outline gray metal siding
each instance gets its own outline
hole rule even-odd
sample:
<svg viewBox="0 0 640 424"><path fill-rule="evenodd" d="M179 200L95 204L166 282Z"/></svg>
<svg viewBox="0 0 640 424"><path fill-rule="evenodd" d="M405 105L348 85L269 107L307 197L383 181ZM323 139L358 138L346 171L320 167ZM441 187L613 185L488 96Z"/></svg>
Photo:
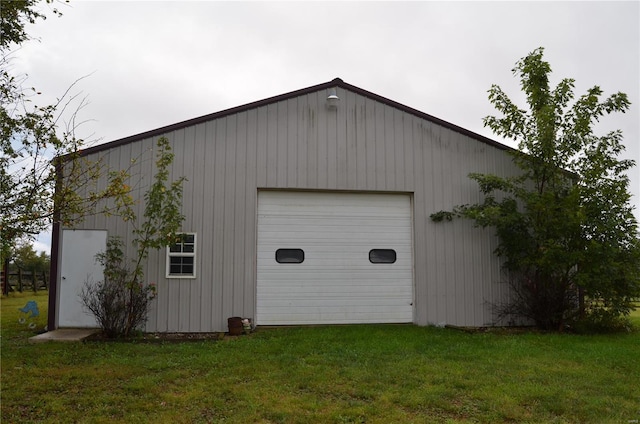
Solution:
<svg viewBox="0 0 640 424"><path fill-rule="evenodd" d="M462 203L480 200L477 187L467 176L470 172L492 172L500 174L513 172L513 165L505 151L368 97L338 88L338 109L330 110L325 107L326 91L322 90L240 112L166 133L176 155L172 171L174 177L185 176L183 210L186 217L183 230L197 233L197 279L165 279L165 251L150 253L145 279L158 283L158 295L147 325L147 331L190 332L222 331L226 329L226 318L233 316L253 317L256 305L256 224L257 190L262 189L287 189L404 192L413 194L416 324L441 323L478 326L492 322L491 310L485 301L495 301L505 296L505 288L500 283L500 268L492 253L495 243L492 231L479 229L464 221L435 224L428 219L431 213ZM134 192L141 196L150 183L154 157L150 154L156 140L150 138L115 147L99 153L113 169L128 168L133 157L141 157L131 170L142 177ZM129 244L131 230L119 220L96 216L87 220L82 227L108 229L110 235L119 235Z"/></svg>

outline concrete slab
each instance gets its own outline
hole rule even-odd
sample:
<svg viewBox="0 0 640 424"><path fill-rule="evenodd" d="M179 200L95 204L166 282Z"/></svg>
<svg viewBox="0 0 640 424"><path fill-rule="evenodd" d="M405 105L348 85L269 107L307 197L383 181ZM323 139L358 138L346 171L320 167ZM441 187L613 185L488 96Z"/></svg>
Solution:
<svg viewBox="0 0 640 424"><path fill-rule="evenodd" d="M79 342L99 331L98 329L58 329L41 334L29 338L29 343L37 343L57 341L62 342Z"/></svg>

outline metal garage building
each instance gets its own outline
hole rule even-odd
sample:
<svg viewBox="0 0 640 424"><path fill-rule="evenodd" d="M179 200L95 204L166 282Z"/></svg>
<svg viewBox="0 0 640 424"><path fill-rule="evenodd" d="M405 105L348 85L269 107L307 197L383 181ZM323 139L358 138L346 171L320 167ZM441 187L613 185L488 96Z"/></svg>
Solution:
<svg viewBox="0 0 640 424"><path fill-rule="evenodd" d="M161 332L205 332L225 330L228 316L252 317L257 325L399 322L480 326L495 322L489 304L508 296L506 285L500 284L500 264L492 252L496 245L492 231L479 229L464 221L435 224L428 218L431 213L457 205L480 200L476 184L468 178L469 172L488 172L505 175L515 172L506 146L388 99L336 79L328 82L87 149L82 153L90 160L101 158L112 170L130 167L132 158L141 158L130 172L149 181L156 139L167 136L175 154L172 177L185 176L183 207L185 242L164 251L152 252L145 267L146 280L157 283L158 291L146 329ZM88 273L100 279L100 271L86 264L94 253L103 249L106 236L118 235L127 243L131 228L117 218L95 215L74 229L55 226L52 254L55 269L50 294L49 328L95 325L92 318L83 314L75 292ZM82 261L69 259L81 254L87 257Z"/></svg>

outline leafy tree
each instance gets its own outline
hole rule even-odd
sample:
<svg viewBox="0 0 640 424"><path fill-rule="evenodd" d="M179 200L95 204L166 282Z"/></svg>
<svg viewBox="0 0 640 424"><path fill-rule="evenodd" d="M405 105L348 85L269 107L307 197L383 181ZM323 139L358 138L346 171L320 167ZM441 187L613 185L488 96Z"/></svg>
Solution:
<svg viewBox="0 0 640 424"><path fill-rule="evenodd" d="M1 32L0 43L0 48L5 49L12 43L19 44L29 39L29 35L25 32L25 25L28 23L33 24L39 19L46 19L46 15L41 12L37 6L40 0L12 0L3 2L0 17L0 28ZM56 15L61 16L61 12L55 8L51 8L52 12ZM46 4L52 4L54 0L46 0Z"/></svg>
<svg viewBox="0 0 640 424"><path fill-rule="evenodd" d="M39 93L34 87L25 88L27 75L13 75L11 63L11 49L30 39L24 25L46 18L38 6L43 3L36 0L2 2L1 24L2 34L0 45L0 149L0 252L4 258L21 240L30 239L47 228L54 222L73 223L92 213L101 199L121 195L124 189L123 179L111 178L107 187L97 190L95 186L99 176L108 173L101 160L90 162L80 156L80 151L88 142L76 136L76 131L81 122L77 115L86 104L85 99L71 93L79 79L53 104L41 106L36 104ZM78 193L94 186L90 197L82 197ZM57 180L55 168L65 173L65 180ZM58 10L52 9L54 14L61 15ZM46 4L54 2L46 0Z"/></svg>
<svg viewBox="0 0 640 424"><path fill-rule="evenodd" d="M495 227L499 242L495 253L503 260L503 266L513 291L513 299L495 307L499 318L517 317L532 320L539 328L561 330L567 326L590 322L604 328L619 322L634 308L633 300L640 295L640 240L628 189L629 180L626 172L635 165L634 161L618 158L624 147L619 129L600 136L594 133L593 126L606 114L626 111L630 104L625 93L617 93L602 99L602 90L596 85L574 102L574 79L563 79L553 90L548 82L552 67L543 58L543 48L539 48L517 62L513 72L520 80L529 110L520 109L496 84L489 91L489 100L502 115L485 117L484 123L498 135L518 142L519 151L513 152L513 160L522 172L518 177L504 177L488 174L470 174L478 184L485 200L477 204L459 205L452 211L432 214L432 220L439 221L457 216L472 219L480 227Z"/></svg>
<svg viewBox="0 0 640 424"><path fill-rule="evenodd" d="M153 183L144 195L145 207L141 221L134 209L136 202L127 191L115 197L115 210L122 219L131 225L133 237L132 243L136 250L136 256L129 263L123 251L122 241L116 237L109 238L106 251L96 256L104 270L104 280L98 282L86 281L80 296L85 308L93 314L107 337L126 337L146 322L150 304L156 293L154 285L144 283L143 261L147 258L150 249L157 249L174 244L177 240L177 233L184 218L181 212L182 186L185 178L181 177L173 181L169 181L169 171L174 157L167 139L162 136L157 143L156 171ZM112 178L128 179L128 173L114 172Z"/></svg>
<svg viewBox="0 0 640 424"><path fill-rule="evenodd" d="M38 254L30 243L23 243L14 250L11 260L14 266L24 270L33 271L40 273L44 271L49 271L50 261L49 255L45 252L41 252Z"/></svg>

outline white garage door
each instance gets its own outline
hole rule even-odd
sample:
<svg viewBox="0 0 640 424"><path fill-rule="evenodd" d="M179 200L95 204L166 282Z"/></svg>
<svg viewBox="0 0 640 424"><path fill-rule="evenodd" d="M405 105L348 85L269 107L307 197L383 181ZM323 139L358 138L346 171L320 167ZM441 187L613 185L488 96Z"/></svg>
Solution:
<svg viewBox="0 0 640 424"><path fill-rule="evenodd" d="M404 323L413 321L412 227L410 196L402 194L319 193L264 191L258 194L257 306L256 323L260 325L325 324L353 323Z"/></svg>

